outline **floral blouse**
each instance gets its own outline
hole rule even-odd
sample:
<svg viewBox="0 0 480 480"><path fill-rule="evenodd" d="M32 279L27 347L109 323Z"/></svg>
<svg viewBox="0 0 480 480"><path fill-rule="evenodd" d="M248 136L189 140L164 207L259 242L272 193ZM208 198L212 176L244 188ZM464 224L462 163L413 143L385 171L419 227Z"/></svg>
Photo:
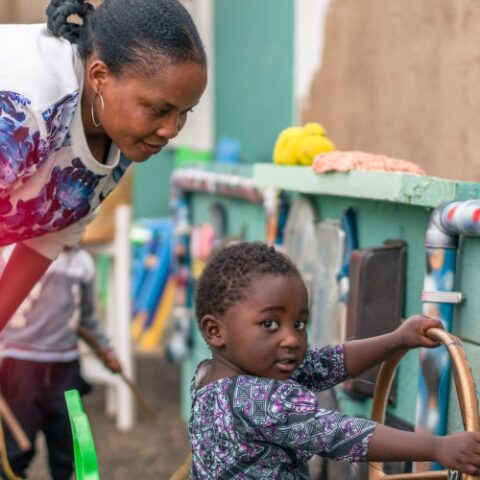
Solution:
<svg viewBox="0 0 480 480"><path fill-rule="evenodd" d="M87 223L93 219L93 213L122 177L130 162L122 157L117 147L113 144L105 163L98 162L90 152L82 124L81 95L83 84L84 68L75 46L50 34L44 25L0 25L0 45L15 45L15 48L0 48L0 246L24 241L32 248L49 258L55 258L65 245L77 243Z"/></svg>
<svg viewBox="0 0 480 480"><path fill-rule="evenodd" d="M189 432L193 456L191 478L206 480L242 480L253 479L286 480L309 479L307 461L315 454L349 462L365 461L368 448L376 423L365 419L346 416L336 411L321 409L313 392L330 388L346 379L343 345L308 350L306 358L289 380L275 380L246 375L227 377L197 389L205 361L199 365L191 385L192 405Z"/></svg>

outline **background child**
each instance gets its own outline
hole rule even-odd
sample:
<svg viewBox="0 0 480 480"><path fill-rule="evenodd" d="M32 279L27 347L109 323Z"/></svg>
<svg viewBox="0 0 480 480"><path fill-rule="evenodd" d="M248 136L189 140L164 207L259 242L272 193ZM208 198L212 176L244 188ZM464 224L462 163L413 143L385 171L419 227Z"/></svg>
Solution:
<svg viewBox="0 0 480 480"><path fill-rule="evenodd" d="M355 340L321 349L307 349L308 297L306 288L296 267L287 257L262 243L237 243L220 250L208 263L198 283L196 302L196 311L201 331L212 352L212 359L200 363L192 383L192 409L189 430L193 454L192 479L309 479L307 461L314 454L345 461L435 461L449 468L472 474L480 474L480 433L461 433L444 437L396 430L366 419L350 417L335 411L321 409L313 391L325 390L385 360L401 349L419 347L434 347L438 345L424 334L429 327L442 327L440 321L418 315L409 318L394 332L374 338Z"/></svg>
<svg viewBox="0 0 480 480"><path fill-rule="evenodd" d="M109 341L102 330L95 312L94 264L92 259L85 250L66 248L52 264L42 279L35 286L0 336L2 347L0 373L0 390L34 447L26 452L20 450L8 430L5 431L8 456L13 472L25 479L27 468L35 453L35 438L41 430L45 435L50 470L53 480L66 480L71 477L74 467L73 447L69 420L64 395L65 390L77 389L83 393L89 387L80 375L78 340L78 326L86 327L103 347L102 359L106 367L113 372L121 372L121 366Z"/></svg>

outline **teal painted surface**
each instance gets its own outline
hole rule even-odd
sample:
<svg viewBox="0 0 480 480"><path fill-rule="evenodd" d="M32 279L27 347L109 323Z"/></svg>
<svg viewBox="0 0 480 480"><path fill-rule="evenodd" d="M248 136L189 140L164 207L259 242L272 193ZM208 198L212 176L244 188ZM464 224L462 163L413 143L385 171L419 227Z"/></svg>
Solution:
<svg viewBox="0 0 480 480"><path fill-rule="evenodd" d="M255 204L240 200L211 195L196 193L192 202L192 217L194 224L210 223L212 219L210 208L213 203L217 203L224 207L227 212L227 228L228 236L233 237L239 237L248 241L265 239L265 218L262 204Z"/></svg>
<svg viewBox="0 0 480 480"><path fill-rule="evenodd" d="M242 144L242 157L247 163L271 161L274 142L280 131L292 123L293 113L293 32L294 8L292 0L215 0L215 107L217 140L219 136L227 136L239 139Z"/></svg>
<svg viewBox="0 0 480 480"><path fill-rule="evenodd" d="M459 336L464 340L480 343L480 296L478 292L480 265L480 238L464 237L461 240L457 262L456 290L462 292L466 299L454 309L453 328L453 333ZM478 369L480 363L476 363L474 368Z"/></svg>
<svg viewBox="0 0 480 480"><path fill-rule="evenodd" d="M460 411L458 396L453 381L452 382L452 386L450 391L449 406L449 413L447 429L450 432L464 431L464 428ZM480 347L467 342L463 342L463 346L469 363L471 367L472 374L477 388L477 399L479 395L478 388L480 384L480 370L478 367L480 364Z"/></svg>
<svg viewBox="0 0 480 480"><path fill-rule="evenodd" d="M443 202L451 200L464 200L474 198L480 198L480 183L475 182L461 182L433 177L410 175L399 173L371 172L356 171L348 173L330 173L322 175L316 175L310 167L280 166L269 164L259 164L254 166L254 179L257 185L274 187L309 194L322 194L353 198L362 198L429 207L435 207Z"/></svg>
<svg viewBox="0 0 480 480"><path fill-rule="evenodd" d="M169 181L170 175L173 169L173 159L170 151L164 151L159 154L154 156L144 163L134 164L134 184L133 213L134 219L145 217L163 217L170 215L169 200L169 194L170 188Z"/></svg>
<svg viewBox="0 0 480 480"><path fill-rule="evenodd" d="M378 246L388 239L399 239L405 241L407 245L407 271L405 287L405 318L421 311L421 295L425 265L425 249L423 245L423 239L429 220L431 209L415 206L380 201L321 195L311 195L310 197L316 207L320 220L331 219L339 219L344 211L351 206L355 209L357 216L358 235L360 248L365 248ZM418 368L418 352L410 352L402 361L398 374L398 382L397 386L400 400L395 407L390 409L392 413L413 424L415 417L415 411ZM370 417L371 400L359 401L353 401L338 388L340 402L343 412L350 414Z"/></svg>
<svg viewBox="0 0 480 480"><path fill-rule="evenodd" d="M332 185L322 179L320 185L308 182L317 182L319 177L303 169L299 170L265 165L259 166L262 171L260 181L258 165L254 165L254 179L262 186L270 185L286 188L294 195L300 191L314 192L307 196L312 200L318 214L318 220L339 219L346 208L354 207L357 213L358 228L360 248L379 246L387 239L402 239L408 244L405 292L405 318L422 310L421 296L425 270L425 256L424 237L433 207L446 200L480 198L480 184L456 182L441 179L393 174L396 178L393 182L388 180L391 174L362 172L347 175L335 174ZM453 332L462 338L478 385L480 379L480 318L480 297L477 293L478 277L480 270L480 239L462 237L460 243L456 290L461 291L467 299L455 309ZM401 363L398 371L397 404L389 409L392 413L413 425L415 420L416 396L419 367L418 358L419 350L408 352ZM371 400L353 400L337 387L338 398L342 412L352 415L370 417ZM262 216L238 205L237 201L228 199L227 208L240 213L246 223L250 219L256 225L248 239L264 238ZM448 425L449 431L462 429L455 392L452 386ZM193 203L197 221L203 221L208 218L208 198L196 194ZM194 354L195 360L185 364L190 379L198 360L209 353L204 344ZM184 416L188 419L188 406L184 403Z"/></svg>

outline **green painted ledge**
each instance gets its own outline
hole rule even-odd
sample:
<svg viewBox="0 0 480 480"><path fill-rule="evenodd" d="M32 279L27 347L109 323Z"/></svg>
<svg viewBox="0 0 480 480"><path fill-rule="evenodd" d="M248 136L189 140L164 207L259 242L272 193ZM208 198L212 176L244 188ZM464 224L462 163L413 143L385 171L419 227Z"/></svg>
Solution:
<svg viewBox="0 0 480 480"><path fill-rule="evenodd" d="M454 200L464 200L480 198L480 182L462 182L434 177L411 175L400 173L372 172L358 171L346 173L339 173L315 174L310 167L292 166L280 166L264 163L254 164L253 176L255 184L260 187L270 187L307 194L312 194L369 199L427 207L436 207L442 202Z"/></svg>

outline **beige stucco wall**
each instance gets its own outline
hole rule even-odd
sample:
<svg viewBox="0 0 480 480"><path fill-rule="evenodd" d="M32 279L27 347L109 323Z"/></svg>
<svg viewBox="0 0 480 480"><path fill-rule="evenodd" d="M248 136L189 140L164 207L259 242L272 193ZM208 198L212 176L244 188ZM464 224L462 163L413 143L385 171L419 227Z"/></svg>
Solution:
<svg viewBox="0 0 480 480"><path fill-rule="evenodd" d="M0 23L39 23L45 21L45 9L49 2L48 0L0 0Z"/></svg>
<svg viewBox="0 0 480 480"><path fill-rule="evenodd" d="M302 121L321 121L340 149L359 149L409 159L422 165L430 175L459 179L480 181L480 0L332 0L327 19L322 66L314 77L306 105L301 116Z"/></svg>

